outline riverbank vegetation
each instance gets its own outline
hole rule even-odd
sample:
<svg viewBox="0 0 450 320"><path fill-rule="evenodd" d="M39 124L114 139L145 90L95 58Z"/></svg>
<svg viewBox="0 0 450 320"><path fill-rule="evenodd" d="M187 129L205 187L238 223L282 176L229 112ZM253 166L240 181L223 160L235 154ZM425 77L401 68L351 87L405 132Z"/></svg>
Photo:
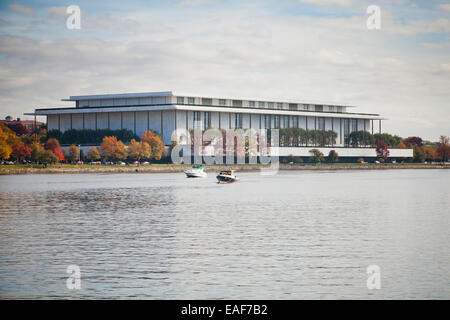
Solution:
<svg viewBox="0 0 450 320"><path fill-rule="evenodd" d="M171 162L165 153L165 147L160 136L157 132L147 131L139 137L129 130L69 130L62 133L57 130L52 130L48 132L43 128L31 133L20 130L13 130L0 122L0 162L5 163L29 163L46 165L57 163L74 163L82 161L101 162L145 162L160 161ZM413 148L413 159L393 159L402 162L409 162L413 161L418 163L439 161L446 162L450 157L450 148L449 137L441 136L439 142L433 143L424 141L419 137L409 137L404 139L398 136L386 133L380 134L374 134L364 131L356 131L349 134L343 141L346 146L358 148L376 148L377 156L377 162L385 162L389 156L389 148ZM336 143L337 133L330 130L306 130L299 128L283 128L279 130L281 147L311 147L310 157L298 157L290 156L279 159L283 163L327 163L331 164L341 162L338 149L331 150L328 155L322 154L316 147L333 147ZM78 144L94 144L100 147L92 146L85 155L74 142ZM368 159L345 159L346 162L364 162ZM72 144L67 148L61 148L61 142L65 144Z"/></svg>
<svg viewBox="0 0 450 320"><path fill-rule="evenodd" d="M41 164L45 167L50 164L61 163L75 163L84 160L97 161L102 159L106 161L139 161L143 159L148 161L155 160L159 160L164 156L165 148L161 138L158 134L151 131L146 131L140 138L120 129L116 132L109 130L99 130L102 132L92 135L97 138L102 137L100 148L94 147L90 148L85 156L76 145L72 144L66 149L61 147L60 142L55 136L60 136L54 132L47 133L45 129L29 134L19 134L1 122L0 125L0 159L2 164L30 164L32 165ZM109 136L103 136L103 134L114 133L126 140L130 137L128 145L113 135ZM69 135L75 135L72 129Z"/></svg>

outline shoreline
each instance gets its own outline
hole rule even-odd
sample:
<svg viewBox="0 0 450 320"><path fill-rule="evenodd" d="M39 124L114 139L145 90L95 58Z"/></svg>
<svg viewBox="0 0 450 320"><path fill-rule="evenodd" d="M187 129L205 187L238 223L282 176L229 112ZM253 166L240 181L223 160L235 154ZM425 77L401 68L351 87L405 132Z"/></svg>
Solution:
<svg viewBox="0 0 450 320"><path fill-rule="evenodd" d="M163 164L152 164L154 165L128 166L90 166L60 165L49 166L46 168L42 168L30 166L16 167L10 168L6 165L0 165L0 175L42 174L106 173L166 173L183 172L193 165ZM450 165L434 164L358 164L280 164L279 170L287 171L292 170L296 171L307 170L381 170L406 169L450 169ZM208 172L218 172L224 169L232 169L239 172L252 171L258 171L263 168L268 168L268 165L254 164L235 164L233 165L203 165Z"/></svg>

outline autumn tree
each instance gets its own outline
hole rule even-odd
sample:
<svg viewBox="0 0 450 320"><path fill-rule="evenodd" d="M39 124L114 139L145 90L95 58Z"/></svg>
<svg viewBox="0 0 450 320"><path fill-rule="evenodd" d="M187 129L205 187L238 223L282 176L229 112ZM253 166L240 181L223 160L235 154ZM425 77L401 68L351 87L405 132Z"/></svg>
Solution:
<svg viewBox="0 0 450 320"><path fill-rule="evenodd" d="M108 136L110 137L104 137L102 143L100 147L100 152L103 157L110 161L115 160L120 160L125 159L127 154L125 146L122 142L123 141L118 141L116 137L112 136Z"/></svg>
<svg viewBox="0 0 450 320"><path fill-rule="evenodd" d="M440 140L439 145L436 151L436 155L443 161L447 161L450 157L450 141L449 137L445 136L440 136Z"/></svg>
<svg viewBox="0 0 450 320"><path fill-rule="evenodd" d="M377 145L376 150L376 154L379 159L383 162L388 158L390 153L388 149L388 146L384 141L380 140Z"/></svg>
<svg viewBox="0 0 450 320"><path fill-rule="evenodd" d="M133 138L128 146L128 157L135 160L140 161L140 159L144 158L149 159L151 156L151 149L150 145L146 142L144 141L138 142L135 140Z"/></svg>
<svg viewBox="0 0 450 320"><path fill-rule="evenodd" d="M78 147L76 145L72 144L69 148L67 156L67 159L72 162L79 160L80 156L80 151Z"/></svg>
<svg viewBox="0 0 450 320"><path fill-rule="evenodd" d="M23 124L19 123L15 125L10 129L15 132L17 136L27 135L29 132L29 131Z"/></svg>
<svg viewBox="0 0 450 320"><path fill-rule="evenodd" d="M326 159L330 162L337 162L339 161L338 154L335 150L330 150L329 154L328 155L328 159Z"/></svg>
<svg viewBox="0 0 450 320"><path fill-rule="evenodd" d="M22 144L22 142L20 138L7 126L2 122L0 122L0 158L3 159L8 159L13 151L11 146L16 143L18 144Z"/></svg>
<svg viewBox="0 0 450 320"><path fill-rule="evenodd" d="M412 136L414 137L409 137L405 139L404 140L405 144L412 146L418 146L420 147L424 145L422 138Z"/></svg>
<svg viewBox="0 0 450 320"><path fill-rule="evenodd" d="M10 145L8 144L7 140L8 136L7 133L0 129L0 159L7 159L9 158L12 151L12 149Z"/></svg>
<svg viewBox="0 0 450 320"><path fill-rule="evenodd" d="M46 166L50 163L54 163L60 160L56 154L52 151L51 150L41 149L38 154L38 160Z"/></svg>
<svg viewBox="0 0 450 320"><path fill-rule="evenodd" d="M426 146L424 147L425 155L426 159L428 160L432 160L437 158L437 151L438 147L436 146Z"/></svg>
<svg viewBox="0 0 450 320"><path fill-rule="evenodd" d="M15 143L10 147L12 148L12 152L10 156L14 159L18 161L21 161L31 155L32 149L29 147L25 145L17 143Z"/></svg>
<svg viewBox="0 0 450 320"><path fill-rule="evenodd" d="M99 160L101 157L99 150L95 147L90 147L87 154L87 158L92 161Z"/></svg>
<svg viewBox="0 0 450 320"><path fill-rule="evenodd" d="M62 151L58 140L54 138L52 138L48 140L47 141L44 145L45 150L49 150L52 151L57 157L59 162L60 161L64 161L64 156Z"/></svg>
<svg viewBox="0 0 450 320"><path fill-rule="evenodd" d="M36 162L38 162L39 161L40 153L44 151L45 150L42 145L36 142L35 142L30 145L31 150L31 159Z"/></svg>
<svg viewBox="0 0 450 320"><path fill-rule="evenodd" d="M141 137L141 141L148 143L150 147L151 151L151 158L155 159L156 160L160 160L164 154L165 152L165 146L159 135L157 135L151 131L147 131L143 133Z"/></svg>

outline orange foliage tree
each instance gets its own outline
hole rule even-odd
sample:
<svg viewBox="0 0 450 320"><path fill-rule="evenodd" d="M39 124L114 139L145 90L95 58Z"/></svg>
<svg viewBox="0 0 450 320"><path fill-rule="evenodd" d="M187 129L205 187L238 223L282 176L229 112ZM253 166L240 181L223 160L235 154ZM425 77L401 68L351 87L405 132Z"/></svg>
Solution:
<svg viewBox="0 0 450 320"><path fill-rule="evenodd" d="M141 137L140 136L141 141L148 143L151 149L151 157L156 160L160 160L164 154L165 152L165 146L160 136L156 134L151 131L147 131L143 133Z"/></svg>
<svg viewBox="0 0 450 320"><path fill-rule="evenodd" d="M102 143L100 147L100 152L102 156L106 159L110 161L115 160L121 160L126 158L127 154L125 146L122 141L118 141L116 137L114 136L106 136L105 138L104 136Z"/></svg>
<svg viewBox="0 0 450 320"><path fill-rule="evenodd" d="M64 156L62 151L58 140L54 138L50 138L44 145L44 148L53 152L57 157L59 161L64 161Z"/></svg>
<svg viewBox="0 0 450 320"><path fill-rule="evenodd" d="M145 159L149 159L151 156L151 149L150 145L146 142L144 141L138 142L135 140L133 138L128 146L128 157L135 160L140 161L140 159L144 158Z"/></svg>

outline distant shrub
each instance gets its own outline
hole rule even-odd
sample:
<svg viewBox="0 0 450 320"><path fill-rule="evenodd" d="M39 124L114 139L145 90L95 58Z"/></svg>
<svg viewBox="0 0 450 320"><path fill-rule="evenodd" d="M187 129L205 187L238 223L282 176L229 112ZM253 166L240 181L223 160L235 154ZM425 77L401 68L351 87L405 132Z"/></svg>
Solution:
<svg viewBox="0 0 450 320"><path fill-rule="evenodd" d="M324 160L324 155L320 150L316 149L312 149L308 152L313 156L310 157L310 161L315 163L319 163Z"/></svg>

